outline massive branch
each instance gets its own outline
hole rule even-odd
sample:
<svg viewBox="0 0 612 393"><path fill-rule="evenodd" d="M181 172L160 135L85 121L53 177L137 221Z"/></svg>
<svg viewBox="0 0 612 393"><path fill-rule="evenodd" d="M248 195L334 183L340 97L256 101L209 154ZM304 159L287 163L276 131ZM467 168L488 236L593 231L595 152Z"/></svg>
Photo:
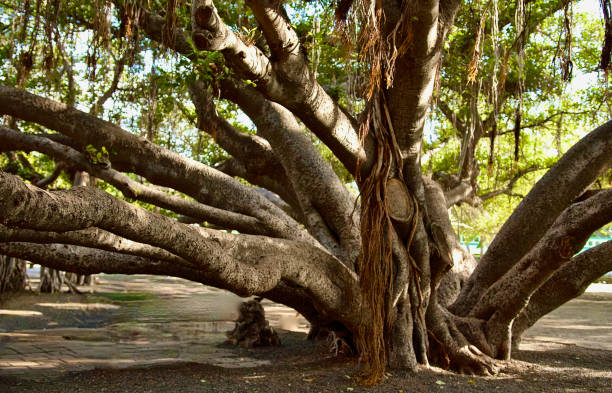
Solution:
<svg viewBox="0 0 612 393"><path fill-rule="evenodd" d="M594 231L612 221L612 189L607 189L581 202L573 204L560 215L550 229L524 257L482 295L471 312L471 316L487 321L487 333L493 345L502 345L506 348L501 349L505 356L509 357L509 350L510 338L508 328L513 320L523 309L534 292L575 255L583 246Z"/></svg>
<svg viewBox="0 0 612 393"><path fill-rule="evenodd" d="M608 241L583 252L575 256L561 268L554 273L531 297L528 304L514 321L512 327L512 342L513 348L518 348L522 333L542 317L569 301L583 294L589 285L607 272L612 271L612 241Z"/></svg>
<svg viewBox="0 0 612 393"><path fill-rule="evenodd" d="M26 184L15 176L0 172L0 204L8 207L0 217L0 222L6 226L43 231L73 231L93 227L97 227L133 241L151 245L167 251L189 262L205 277L207 284L226 289L241 295L261 294L272 291L282 283L303 288L312 296L313 303L322 315L337 315L348 326L358 322L358 307L354 301L359 297L356 276L338 260L322 249L302 242L245 235L237 235L185 225L164 216L139 208L117 199L102 191L91 187L80 187L65 191L47 192Z"/></svg>
<svg viewBox="0 0 612 393"><path fill-rule="evenodd" d="M161 191L157 188L140 183L113 169L91 163L85 155L67 146L60 144L41 136L26 134L5 128L0 126L0 139L3 143L0 150L12 150L37 151L49 155L55 159L70 163L76 169L87 172L94 176L106 181L122 192L124 196L145 202L203 221L225 228L238 230L244 233L261 234L267 234L265 229L255 218L241 214L208 206Z"/></svg>
<svg viewBox="0 0 612 393"><path fill-rule="evenodd" d="M6 114L42 125L62 133L70 138L84 151L85 146L92 144L98 149L105 147L110 153L109 158L115 168L140 174L153 183L170 187L189 195L199 202L257 218L274 236L304 240L313 244L317 243L297 223L264 197L245 185L214 169L158 146L145 139L131 134L112 124L57 102L8 87L0 87L0 113Z"/></svg>
<svg viewBox="0 0 612 393"><path fill-rule="evenodd" d="M356 258L360 246L358 218L355 213L356 199L340 180L331 167L324 159L304 132L291 112L280 105L268 100L256 89L232 79L225 79L220 85L223 96L238 104L257 126L260 134L269 141L276 156L280 161L295 193L305 217L305 223L313 235L330 249L336 249L339 256L348 253L345 259L350 265Z"/></svg>
<svg viewBox="0 0 612 393"><path fill-rule="evenodd" d="M351 173L355 173L358 160L362 161L364 167L368 167L373 146L371 138L366 138L365 151L360 142L356 123L324 90L310 71L305 57L299 49L299 44L294 41L295 34L280 3L276 6L281 8L272 9L267 1L254 1L250 4L264 29L265 36L270 39L269 46L282 56L271 60L256 45L244 42L223 22L211 0L197 0L192 3L192 22L194 42L199 49L222 52L229 66L244 78L254 81L258 89L270 99L288 108L314 133L328 146ZM270 17L275 17L273 22Z"/></svg>
<svg viewBox="0 0 612 393"><path fill-rule="evenodd" d="M501 228L481 260L458 299L452 307L454 312L460 315L467 315L472 307L477 303L483 293L523 257L542 237L561 213L606 169L612 165L612 121L609 121L586 136L569 150L537 183Z"/></svg>

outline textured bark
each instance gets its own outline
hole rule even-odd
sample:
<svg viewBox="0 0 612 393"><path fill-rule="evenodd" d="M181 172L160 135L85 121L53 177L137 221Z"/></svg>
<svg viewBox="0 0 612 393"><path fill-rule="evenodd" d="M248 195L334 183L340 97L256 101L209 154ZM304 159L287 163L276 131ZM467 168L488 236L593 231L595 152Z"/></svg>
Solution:
<svg viewBox="0 0 612 393"><path fill-rule="evenodd" d="M313 243L317 243L297 223L265 198L246 186L211 168L153 144L146 140L126 132L114 125L62 104L15 89L7 87L0 87L0 113L7 114L26 120L36 122L69 136L84 150L84 146L91 144L100 148L104 146L110 153L111 164L125 171L138 173L154 183L174 188L187 194L202 203L254 217L260 220L270 232L279 237L288 237Z"/></svg>
<svg viewBox="0 0 612 393"><path fill-rule="evenodd" d="M162 260L169 263L180 264L189 264L184 259L162 249L145 244L134 242L97 228L89 228L81 230L59 232L30 230L30 229L10 228L0 224L0 243L13 242L24 242L46 244L58 243L92 248L157 260Z"/></svg>
<svg viewBox="0 0 612 393"><path fill-rule="evenodd" d="M304 55L299 49L299 43L282 7L270 7L270 1L255 1L250 4L263 29L265 35L273 40L272 46L287 41L291 42L282 51L282 55L273 61L253 44L247 45L220 19L212 0L199 0L192 3L192 25L194 26L193 39L197 47L204 50L214 50L222 52L229 65L245 79L251 80L256 83L258 89L270 99L288 108L314 133L328 146L351 173L355 172L358 160L364 161L366 168L369 156L366 152L373 148L370 137L366 142L364 150L359 140L356 124L322 88L310 71Z"/></svg>
<svg viewBox="0 0 612 393"><path fill-rule="evenodd" d="M0 126L0 138L3 142L0 151L7 150L40 151L58 160L66 161L79 170L86 171L92 175L104 180L118 189L127 197L156 205L196 219L201 222L205 221L224 228L239 230L244 233L268 234L267 230L256 218L216 208L175 196L159 190L153 187L142 184L111 168L93 164L85 155L69 147L62 145L44 137L27 134L5 128Z"/></svg>
<svg viewBox="0 0 612 393"><path fill-rule="evenodd" d="M223 22L211 0L192 1L192 37L197 48L221 52L233 75L215 82L222 97L236 103L257 125L257 136L241 133L216 113L207 87L198 81L190 87L200 129L210 134L232 157L215 169L187 159L99 119L65 105L12 88L0 87L0 112L58 131L64 135L29 135L0 127L0 150L39 151L76 169L104 179L130 197L181 213L179 221L134 206L92 187L77 187L68 191L47 192L0 171L0 253L39 262L50 268L79 273L146 273L178 276L246 295L261 295L295 308L312 323L312 335L329 331L363 351L366 328L372 327L374 351L359 353L364 358L383 349L382 363L413 370L428 362L464 373L495 373L510 353L511 326L517 339L524 328L560 302L580 292L593 275L609 267L609 243L571 258L592 232L612 220L612 190L606 190L575 200L612 162L612 121L592 132L565 155L536 186L504 226L479 265L461 246L450 222L447 206L464 201L475 204L501 193L511 193L520 172L504 188L477 197L475 147L490 125L477 111L478 86L472 85L472 125L461 120L443 108L464 138L458 173L439 177L441 185L421 175L421 149L423 126L432 98L446 38L460 3L456 0L365 3L383 12L379 42L409 42L400 50L391 43L381 56L380 89L375 91L366 115L368 133L361 144L358 135L359 124L319 86L281 0L247 0L266 42L249 43ZM179 27L169 42L163 18L141 8L138 29L192 60L201 60ZM304 126L315 134L356 178L362 191L361 206L318 152ZM93 164L84 153L85 145L109 150L111 167ZM212 227L240 230L237 234L185 224L205 221ZM150 184L138 183L121 172L131 172L146 178ZM108 95L117 87L122 65L118 64ZM358 206L365 213L362 222L371 222L359 234ZM231 176L243 178L265 190L247 186ZM172 188L194 199L170 195ZM378 378L383 378L385 365L378 363ZM31 179L44 180L34 173Z"/></svg>
<svg viewBox="0 0 612 393"><path fill-rule="evenodd" d="M356 199L339 179L329 164L321 156L300 126L291 112L279 105L269 101L255 89L233 80L229 79L221 83L222 94L239 105L258 127L258 131L271 145L274 152L280 161L296 194L305 219L306 226L317 239L342 260L352 265L356 259L360 242L359 235L359 223L356 214Z"/></svg>
<svg viewBox="0 0 612 393"><path fill-rule="evenodd" d="M245 235L238 235L188 226L121 201L98 189L86 187L75 188L67 191L46 192L24 183L14 176L0 172L0 204L9 207L0 219L4 225L42 231L72 231L93 227L97 227L134 241L141 242L166 250L188 261L190 266L195 266L201 277L205 275L207 284L230 290L244 296L269 292L282 283L305 288L313 298L315 307L324 315L336 315L348 325L356 325L358 317L358 308L353 299L359 298L356 277L340 261L320 248L302 242ZM47 218L42 221L38 218L42 215Z"/></svg>
<svg viewBox="0 0 612 393"><path fill-rule="evenodd" d="M459 315L467 315L480 298L483 292L503 275L527 253L542 237L562 211L586 189L603 171L612 165L612 120L590 133L574 146L547 172L515 210L495 237L451 310Z"/></svg>
<svg viewBox="0 0 612 393"><path fill-rule="evenodd" d="M0 255L0 295L9 292L19 292L25 290L27 280L26 261L14 258L4 255Z"/></svg>

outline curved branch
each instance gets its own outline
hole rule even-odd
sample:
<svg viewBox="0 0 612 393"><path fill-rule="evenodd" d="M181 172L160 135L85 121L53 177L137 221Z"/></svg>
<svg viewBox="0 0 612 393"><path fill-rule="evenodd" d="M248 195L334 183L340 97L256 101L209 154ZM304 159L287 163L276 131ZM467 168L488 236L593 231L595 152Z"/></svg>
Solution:
<svg viewBox="0 0 612 393"><path fill-rule="evenodd" d="M87 172L113 185L127 197L153 204L166 209L195 218L201 222L205 221L229 229L236 229L244 233L265 234L269 233L256 218L215 208L166 193L155 187L142 184L119 172L114 169L92 164L84 155L71 148L57 143L43 137L23 133L5 128L0 126L0 139L3 143L0 152L4 149L17 149L27 151L35 150L48 155L56 159L69 162L79 170Z"/></svg>
<svg viewBox="0 0 612 393"><path fill-rule="evenodd" d="M523 332L530 327L543 316L549 313L568 301L581 295L591 283L612 269L612 241L608 241L575 256L560 269L553 274L531 297L528 304L514 321L512 327L512 338L513 346L517 346Z"/></svg>
<svg viewBox="0 0 612 393"><path fill-rule="evenodd" d="M458 299L452 307L454 313L458 315L467 315L483 293L523 257L546 232L564 209L574 200L598 177L601 172L612 165L612 121L609 121L586 136L569 150L537 183L512 214L499 231L478 265Z"/></svg>
<svg viewBox="0 0 612 393"><path fill-rule="evenodd" d="M65 168L65 164L61 163L63 162L59 162L55 164L55 167L53 171L48 177L44 178L39 181L35 183L36 186L43 189L50 185L59 177L61 173ZM1 128L0 132L2 132Z"/></svg>
<svg viewBox="0 0 612 393"><path fill-rule="evenodd" d="M114 72L113 77L111 84L105 92L98 98L94 104L90 109L90 113L95 116L98 116L100 109L102 109L107 100L111 98L114 93L117 89L129 52L130 51L126 51L123 55L115 64Z"/></svg>
<svg viewBox="0 0 612 393"><path fill-rule="evenodd" d="M500 195L519 196L513 193L513 189L516 182L528 173L544 169L536 166L532 166L528 168L520 170L510 179L506 185L502 188L479 195L475 195L474 187L467 181L462 181L453 188L444 193L447 203L447 207L450 207L456 204L464 202L476 207L485 201L496 197Z"/></svg>
<svg viewBox="0 0 612 393"><path fill-rule="evenodd" d="M269 176L256 174L248 170L244 162L236 158L232 157L222 162L214 168L232 177L239 177L246 180L250 183L266 189L278 195L284 202L289 204L293 208L299 211L299 205L296 198L295 193L289 183L284 183L284 178L286 177L283 172L282 179L273 178ZM302 221L294 214L288 214L297 221ZM283 207L281 207L286 212L288 211ZM281 206L277 203L274 203L278 206Z"/></svg>
<svg viewBox="0 0 612 393"><path fill-rule="evenodd" d="M510 180L506 186L500 189L489 192L478 196L479 204L487 200L503 194L511 195L515 184L517 181L527 174L533 172L544 169L536 166L531 166L531 167L524 169L518 171Z"/></svg>
<svg viewBox="0 0 612 393"><path fill-rule="evenodd" d="M58 243L98 249L123 254L127 254L140 257L187 265L189 262L165 250L145 244L135 242L115 235L109 232L96 228L90 228L79 230L58 233L58 232L39 231L27 229L11 228L0 224L0 243L13 242L44 243L42 244Z"/></svg>
<svg viewBox="0 0 612 393"><path fill-rule="evenodd" d="M196 269L166 261L152 259L131 255L78 246L62 244L39 244L24 242L13 242L9 243L0 243L0 253L6 255L24 259L40 265L63 271L86 275L102 273L113 274L142 274L169 275L206 283L206 276Z"/></svg>
<svg viewBox="0 0 612 393"><path fill-rule="evenodd" d="M79 187L66 191L47 192L26 184L15 176L0 171L0 205L10 207L0 214L0 224L36 230L61 232L83 229L95 226L131 240L164 249L196 265L208 284L244 295L260 294L272 290L282 281L303 288L312 296L314 305L324 313L335 312L341 320L349 325L355 325L360 319L358 282L356 276L339 261L326 251L303 242L246 235L238 235L184 225L164 216L136 207L117 199L102 191L91 187Z"/></svg>
<svg viewBox="0 0 612 393"><path fill-rule="evenodd" d="M304 56L296 47L282 57L272 62L256 45L243 42L220 18L212 0L195 0L192 4L192 13L193 39L199 49L221 51L229 65L244 78L255 82L257 89L269 98L291 110L300 120L328 146L351 173L355 173L358 160L363 162L362 166L369 167L373 148L373 139L367 136L363 149L360 141L355 120L349 117L331 97L323 89L309 69ZM268 25L266 36L272 39L271 47L275 45L280 36L271 32L272 27ZM270 17L267 10L258 15L264 19ZM276 23L285 24L278 19ZM292 28L287 34L291 35Z"/></svg>
<svg viewBox="0 0 612 393"><path fill-rule="evenodd" d="M510 342L508 327L513 319L518 315L529 300L530 296L560 268L570 260L582 247L592 233L606 224L612 221L612 189L607 189L584 201L573 204L560 215L546 235L514 266L482 295L471 312L471 316L487 321L486 326L489 340L498 344ZM509 347L502 352L509 356Z"/></svg>
<svg viewBox="0 0 612 393"><path fill-rule="evenodd" d="M298 36L292 26L285 10L282 4L282 0L247 0L246 3L251 9L261 28L265 37L267 43L274 58L281 61L292 55L299 56L300 44Z"/></svg>
<svg viewBox="0 0 612 393"><path fill-rule="evenodd" d="M254 174L265 174L277 177L285 177L283 170L270 145L265 139L255 135L250 135L239 131L217 114L214 103L202 81L197 81L189 85L189 93L196 110L198 128L212 136L217 144L236 159L241 161L247 170Z"/></svg>
<svg viewBox="0 0 612 393"><path fill-rule="evenodd" d="M221 90L223 95L239 105L257 126L260 134L269 141L276 156L280 161L296 195L306 219L305 223L310 231L316 238L336 255L350 264L357 258L360 241L358 219L355 214L356 198L339 179L329 163L325 161L298 123L292 113L280 105L268 100L257 90L232 79L227 79L221 82ZM349 250L349 255L342 257Z"/></svg>
<svg viewBox="0 0 612 393"><path fill-rule="evenodd" d="M0 87L0 113L9 114L27 121L32 121L67 135L82 147L91 144L98 148L104 147L111 153L109 158L114 165L120 166L126 171L137 173L147 178L150 182L170 187L191 196L199 202L257 218L274 236L291 238L316 244L315 240L292 219L262 196L243 184L216 170L200 163L186 158L125 131L115 125L59 103L11 87Z"/></svg>

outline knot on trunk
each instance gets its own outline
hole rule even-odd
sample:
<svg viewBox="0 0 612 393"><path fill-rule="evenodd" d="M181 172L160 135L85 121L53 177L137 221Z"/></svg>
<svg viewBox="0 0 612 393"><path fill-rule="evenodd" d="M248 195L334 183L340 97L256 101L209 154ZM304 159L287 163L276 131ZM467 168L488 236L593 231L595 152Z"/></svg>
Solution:
<svg viewBox="0 0 612 393"><path fill-rule="evenodd" d="M239 345L244 348L250 348L264 346L276 346L280 345L280 340L277 333L273 329L265 318L264 308L261 305L261 298L244 302L239 306L239 315L233 330L226 333L228 338L227 342L233 345Z"/></svg>

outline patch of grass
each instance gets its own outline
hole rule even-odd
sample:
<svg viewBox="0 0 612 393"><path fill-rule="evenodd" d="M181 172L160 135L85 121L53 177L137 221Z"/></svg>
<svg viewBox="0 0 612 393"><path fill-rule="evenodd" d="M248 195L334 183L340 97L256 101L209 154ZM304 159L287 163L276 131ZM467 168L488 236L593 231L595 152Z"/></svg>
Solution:
<svg viewBox="0 0 612 393"><path fill-rule="evenodd" d="M96 296L104 297L110 299L114 301L140 301L154 299L156 295L145 293L97 293Z"/></svg>

